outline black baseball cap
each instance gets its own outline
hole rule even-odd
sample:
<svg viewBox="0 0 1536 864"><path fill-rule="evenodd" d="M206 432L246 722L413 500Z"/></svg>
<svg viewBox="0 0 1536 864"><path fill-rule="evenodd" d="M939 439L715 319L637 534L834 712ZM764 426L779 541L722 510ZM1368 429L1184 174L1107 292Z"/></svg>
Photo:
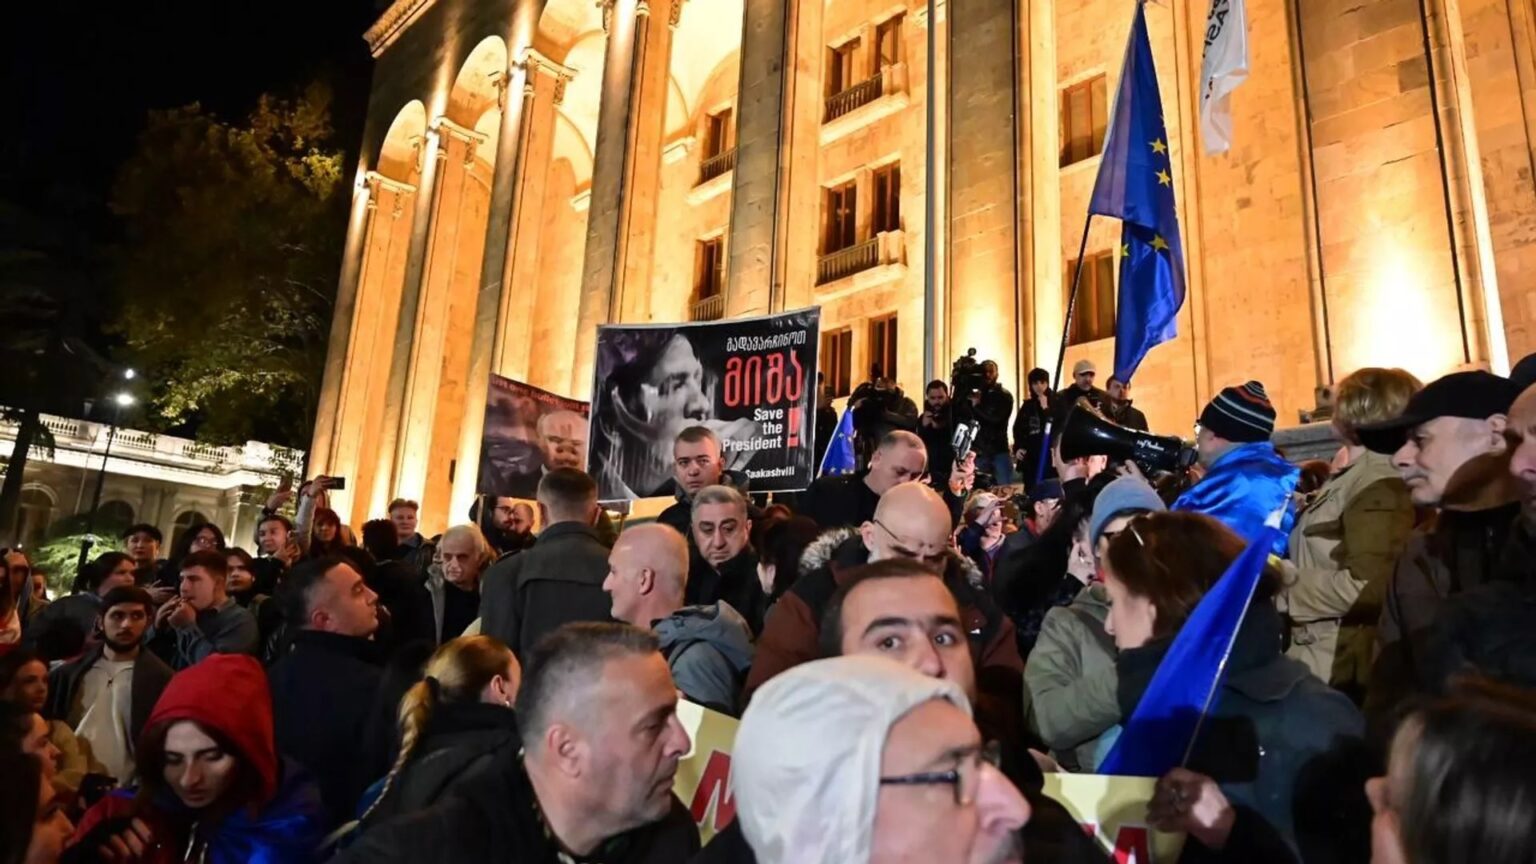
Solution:
<svg viewBox="0 0 1536 864"><path fill-rule="evenodd" d="M1483 371L1471 371L1450 374L1433 381L1411 397L1403 413L1394 419L1360 426L1355 429L1362 444L1374 452L1391 455L1403 446L1411 429L1421 424L1440 417L1482 419L1507 412L1518 394L1516 386L1508 379Z"/></svg>

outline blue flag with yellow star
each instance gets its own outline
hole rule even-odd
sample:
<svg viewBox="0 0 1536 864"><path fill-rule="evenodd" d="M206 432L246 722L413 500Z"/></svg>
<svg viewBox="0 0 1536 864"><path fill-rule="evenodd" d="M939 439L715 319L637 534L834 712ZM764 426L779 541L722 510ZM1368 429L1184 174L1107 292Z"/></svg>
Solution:
<svg viewBox="0 0 1536 864"><path fill-rule="evenodd" d="M1128 382L1151 348L1176 336L1176 318L1185 296L1184 266L1173 188L1171 159L1154 62L1147 33L1142 0L1137 0L1118 90L1089 212L1123 220L1115 341L1115 376Z"/></svg>
<svg viewBox="0 0 1536 864"><path fill-rule="evenodd" d="M823 457L818 476L853 474L857 469L857 462L854 447L854 433L852 408L845 408L835 431L834 436Z"/></svg>

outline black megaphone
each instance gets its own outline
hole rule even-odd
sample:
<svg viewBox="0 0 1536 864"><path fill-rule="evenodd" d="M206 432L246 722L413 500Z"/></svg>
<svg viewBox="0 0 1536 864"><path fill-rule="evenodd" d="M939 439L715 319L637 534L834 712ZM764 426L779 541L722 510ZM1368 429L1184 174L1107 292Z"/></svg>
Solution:
<svg viewBox="0 0 1536 864"><path fill-rule="evenodd" d="M1071 409L1063 425L1061 436L1061 457L1068 460L1098 455L1108 456L1112 462L1133 461L1148 475L1157 472L1181 472L1193 465L1198 454L1177 436L1159 436L1123 427L1078 404Z"/></svg>

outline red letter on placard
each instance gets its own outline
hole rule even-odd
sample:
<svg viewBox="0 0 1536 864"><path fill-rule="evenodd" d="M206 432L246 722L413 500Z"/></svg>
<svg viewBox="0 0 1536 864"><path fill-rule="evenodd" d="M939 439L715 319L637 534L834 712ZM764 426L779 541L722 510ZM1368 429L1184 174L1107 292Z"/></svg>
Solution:
<svg viewBox="0 0 1536 864"><path fill-rule="evenodd" d="M1152 864L1149 835L1147 828L1140 826L1120 826L1116 836L1114 850L1114 859L1117 864Z"/></svg>
<svg viewBox="0 0 1536 864"><path fill-rule="evenodd" d="M718 831L730 824L735 815L735 805L729 789L730 755L715 750L710 756L695 792L690 808L692 817L696 824L702 823L706 816L711 801L715 802L714 830Z"/></svg>

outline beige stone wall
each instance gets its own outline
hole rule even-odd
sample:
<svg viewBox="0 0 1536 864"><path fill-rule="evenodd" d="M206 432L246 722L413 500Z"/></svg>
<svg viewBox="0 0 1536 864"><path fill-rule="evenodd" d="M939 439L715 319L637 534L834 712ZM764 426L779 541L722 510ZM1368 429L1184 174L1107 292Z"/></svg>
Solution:
<svg viewBox="0 0 1536 864"><path fill-rule="evenodd" d="M941 221L935 333L924 333L926 18L923 0L738 0L654 1L645 39L635 42L637 0L615 0L608 20L586 0L399 0L384 20L410 22L381 42L358 182L375 169L400 186L360 193L354 208L314 447L315 468L355 476L344 511L357 522L397 494L423 497L425 527L440 528L464 492L461 470L486 366L579 397L589 388L592 329L602 320L671 321L689 317L699 239L726 237L728 315L749 315L819 304L825 329L852 328L854 382L869 369L871 317L899 315L898 381L915 396L926 380L921 343L931 338L940 375L966 346L997 358L1016 393L1015 369L1056 365L1068 261L1075 258L1098 158L1059 167L1061 88L1101 73L1114 93L1132 7L1120 0L940 0L940 51L958 14L956 58L937 58L954 74L953 103L940 111L940 128L954 137L938 157ZM1201 152L1196 113L1205 0L1171 0L1146 7L1162 92L1189 275L1177 340L1152 350L1136 377L1135 396L1157 429L1182 433L1214 390L1255 377L1266 384L1284 425L1313 404L1314 389L1362 365L1403 365L1427 379L1465 363L1495 365L1536 349L1536 156L1536 15L1514 0L1430 0L1427 23L1416 0L1375 0L1347 6L1314 0L1248 0L1251 77L1233 96L1235 146L1222 156ZM900 162L901 229L878 239L877 266L819 285L826 187L851 180L858 186L857 240L871 239L872 169ZM883 96L837 120L827 120L828 48L857 35L856 81L882 74ZM738 132L737 169L711 184L698 183L705 115L728 105ZM900 63L883 74L875 58L876 23L903 14ZM463 136L399 133L407 112L423 127L445 117L487 139L473 160ZM1107 378L1114 344L1104 340L1068 349L1065 364L1092 357ZM1089 254L1116 246L1120 226L1100 218L1087 239ZM529 84L527 47L545 60ZM501 40L505 58L485 60L486 44ZM481 122L497 100L508 122ZM505 287L479 269L495 261Z"/></svg>

